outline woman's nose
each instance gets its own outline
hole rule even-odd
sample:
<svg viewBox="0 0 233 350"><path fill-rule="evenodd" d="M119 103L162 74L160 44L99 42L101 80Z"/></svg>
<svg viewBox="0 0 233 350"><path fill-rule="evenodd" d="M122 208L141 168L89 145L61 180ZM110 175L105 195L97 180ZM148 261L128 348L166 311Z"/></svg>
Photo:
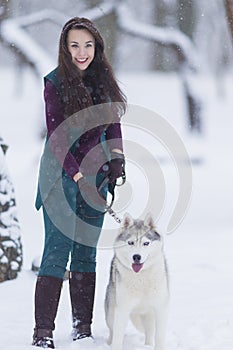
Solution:
<svg viewBox="0 0 233 350"><path fill-rule="evenodd" d="M79 50L79 56L85 56L86 52L86 51L85 47L80 47Z"/></svg>

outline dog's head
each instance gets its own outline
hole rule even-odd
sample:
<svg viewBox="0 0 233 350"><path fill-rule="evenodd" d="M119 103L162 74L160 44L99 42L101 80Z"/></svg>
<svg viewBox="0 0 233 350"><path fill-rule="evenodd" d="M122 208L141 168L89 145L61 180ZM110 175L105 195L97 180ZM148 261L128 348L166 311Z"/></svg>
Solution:
<svg viewBox="0 0 233 350"><path fill-rule="evenodd" d="M129 214L125 214L121 226L119 235L116 239L115 254L124 266L131 269L135 272L139 272L142 268L145 269L149 267L156 262L155 260L162 251L162 242L161 237L156 230L152 216L149 213L144 220L134 220Z"/></svg>

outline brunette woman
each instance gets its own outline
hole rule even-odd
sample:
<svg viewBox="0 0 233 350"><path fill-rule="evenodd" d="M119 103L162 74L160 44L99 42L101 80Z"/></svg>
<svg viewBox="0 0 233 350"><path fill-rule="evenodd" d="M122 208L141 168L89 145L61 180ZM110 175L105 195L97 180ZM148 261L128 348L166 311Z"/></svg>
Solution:
<svg viewBox="0 0 233 350"><path fill-rule="evenodd" d="M73 327L73 340L77 340L92 336L91 329L95 288L96 272L96 247L103 223L103 214L108 186L103 180L107 178L110 184L115 184L116 179L121 177L124 160L121 132L120 118L125 112L126 100L114 77L112 69L105 56L103 39L94 24L89 19L74 17L64 25L60 38L58 67L47 75L44 79L45 84L44 93L46 112L47 140L44 152L41 159L38 192L36 202L37 209L42 207L44 220L45 238L44 249L35 291L35 325L33 339L33 345L45 348L54 348L53 333L55 326L55 321L62 285L67 264L70 258L70 272L69 281ZM96 191L102 183L101 195Z"/></svg>

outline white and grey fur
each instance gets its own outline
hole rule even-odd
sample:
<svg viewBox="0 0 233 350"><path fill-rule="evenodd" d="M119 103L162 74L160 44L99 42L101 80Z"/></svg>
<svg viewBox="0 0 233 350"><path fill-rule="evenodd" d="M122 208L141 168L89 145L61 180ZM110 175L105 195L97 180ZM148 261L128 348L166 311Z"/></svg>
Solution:
<svg viewBox="0 0 233 350"><path fill-rule="evenodd" d="M153 346L153 349L160 350L165 350L165 339L168 303L169 296L168 287L168 280L166 263L163 251L163 245L161 236L157 233L150 213L144 220L133 220L129 214L126 214L123 219L120 230L115 242L114 255L111 265L110 277L105 298L105 312L106 320L109 330L109 338L108 343L112 345L111 350L122 350L124 334L129 318L136 328L145 334L145 345Z"/></svg>

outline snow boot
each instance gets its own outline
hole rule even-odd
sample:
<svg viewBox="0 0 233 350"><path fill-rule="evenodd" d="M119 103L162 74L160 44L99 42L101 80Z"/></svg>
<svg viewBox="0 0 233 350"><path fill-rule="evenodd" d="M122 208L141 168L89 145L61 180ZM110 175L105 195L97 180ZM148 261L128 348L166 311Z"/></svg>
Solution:
<svg viewBox="0 0 233 350"><path fill-rule="evenodd" d="M94 298L95 292L96 272L70 272L70 277L69 282L71 303L72 315L72 323L73 327L72 336L74 341L77 340L89 337L92 337L91 328L93 314Z"/></svg>
<svg viewBox="0 0 233 350"><path fill-rule="evenodd" d="M35 328L34 330L33 339L32 345L37 346L43 348L50 348L54 349L55 348L53 340L53 337L52 330L40 329Z"/></svg>
<svg viewBox="0 0 233 350"><path fill-rule="evenodd" d="M54 348L53 336L52 331L56 328L54 323L57 312L58 305L60 297L63 280L59 278L50 276L38 276L36 285L35 294L35 322L36 324L34 330L32 346L33 345L44 348Z"/></svg>

